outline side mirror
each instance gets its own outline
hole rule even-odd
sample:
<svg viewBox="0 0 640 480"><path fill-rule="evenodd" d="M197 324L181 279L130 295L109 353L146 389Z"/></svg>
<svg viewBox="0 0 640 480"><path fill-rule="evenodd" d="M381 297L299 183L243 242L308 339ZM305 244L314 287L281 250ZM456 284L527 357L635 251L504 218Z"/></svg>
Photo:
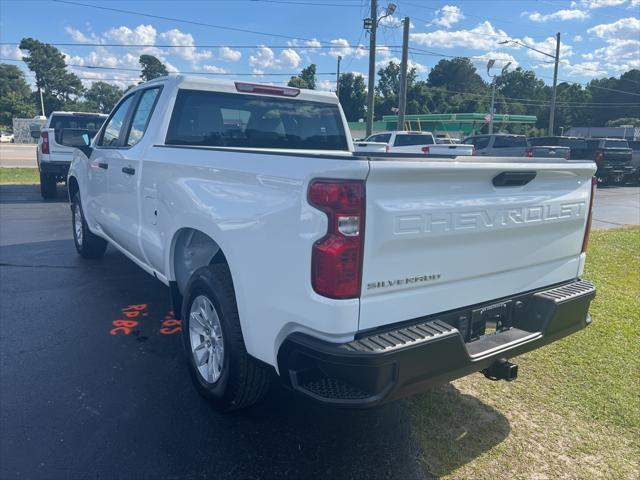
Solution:
<svg viewBox="0 0 640 480"><path fill-rule="evenodd" d="M82 151L88 157L90 157L92 151L91 144L92 135L90 131L85 129L74 129L71 128L67 129L62 129L60 136L60 144L76 148Z"/></svg>
<svg viewBox="0 0 640 480"><path fill-rule="evenodd" d="M31 137L35 139L39 139L41 134L41 126L37 124L30 126L30 133Z"/></svg>

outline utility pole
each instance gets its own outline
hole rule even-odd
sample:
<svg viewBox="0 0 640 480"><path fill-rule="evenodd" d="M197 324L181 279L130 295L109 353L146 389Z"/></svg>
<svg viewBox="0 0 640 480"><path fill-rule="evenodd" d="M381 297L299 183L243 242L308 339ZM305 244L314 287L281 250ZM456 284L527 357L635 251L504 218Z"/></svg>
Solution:
<svg viewBox="0 0 640 480"><path fill-rule="evenodd" d="M338 56L337 59L337 67L336 86L336 96L340 97L339 96L339 94L340 84L339 86L340 78L340 66L342 58L342 56Z"/></svg>
<svg viewBox="0 0 640 480"><path fill-rule="evenodd" d="M493 135L494 117L494 113L495 109L494 105L495 101L496 79L494 75L492 82L492 91L490 109L490 116L489 129L488 133Z"/></svg>
<svg viewBox="0 0 640 480"><path fill-rule="evenodd" d="M367 137L372 134L374 111L374 99L375 77L376 40L377 24L377 0L371 0L371 10L370 17L372 21L371 24L370 36L369 55L368 85L367 100L366 134Z"/></svg>
<svg viewBox="0 0 640 480"><path fill-rule="evenodd" d="M554 121L556 100L557 88L557 79L559 62L560 52L560 33L558 32L556 36L556 49L554 70L552 98L551 102L548 134L552 136L554 133Z"/></svg>
<svg viewBox="0 0 640 480"><path fill-rule="evenodd" d="M407 86L408 55L409 32L410 22L409 17L405 17L403 21L404 25L403 34L402 57L401 69L400 88L399 109L397 125L397 130L404 131L406 108Z"/></svg>

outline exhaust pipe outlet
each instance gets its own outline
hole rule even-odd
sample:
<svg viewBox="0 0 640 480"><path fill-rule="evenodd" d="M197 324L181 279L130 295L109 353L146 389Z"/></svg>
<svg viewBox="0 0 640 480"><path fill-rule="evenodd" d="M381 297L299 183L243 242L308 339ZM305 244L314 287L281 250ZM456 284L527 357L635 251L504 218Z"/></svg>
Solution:
<svg viewBox="0 0 640 480"><path fill-rule="evenodd" d="M510 362L505 359L499 359L487 368L482 371L486 378L494 381L501 380L511 381L516 379L518 374L518 365Z"/></svg>

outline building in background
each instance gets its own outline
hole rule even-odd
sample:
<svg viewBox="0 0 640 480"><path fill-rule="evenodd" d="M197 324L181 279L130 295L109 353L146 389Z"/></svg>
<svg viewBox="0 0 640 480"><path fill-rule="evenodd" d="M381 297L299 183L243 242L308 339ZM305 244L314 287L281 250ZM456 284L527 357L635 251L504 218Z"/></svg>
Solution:
<svg viewBox="0 0 640 480"><path fill-rule="evenodd" d="M588 137L611 138L624 138L630 141L636 140L640 140L640 127L628 126L626 127L571 127L566 133L567 136L572 136L590 138Z"/></svg>

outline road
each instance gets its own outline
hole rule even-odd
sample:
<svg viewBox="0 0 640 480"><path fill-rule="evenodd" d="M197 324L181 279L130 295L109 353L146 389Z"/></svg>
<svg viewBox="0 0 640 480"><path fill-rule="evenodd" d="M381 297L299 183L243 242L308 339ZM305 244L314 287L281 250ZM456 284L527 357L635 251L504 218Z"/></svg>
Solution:
<svg viewBox="0 0 640 480"><path fill-rule="evenodd" d="M36 154L36 145L12 144L4 143L0 145L0 167L37 167Z"/></svg>
<svg viewBox="0 0 640 480"><path fill-rule="evenodd" d="M411 432L408 407L400 401L375 410L353 411L322 407L275 385L265 401L252 409L228 415L213 412L191 385L178 334L162 335L158 330L169 309L167 289L110 247L104 259L88 262L77 257L71 237L70 214L61 187L58 201L42 202L37 186L0 186L0 413L0 479L41 479L128 478L163 479L228 479L317 478L345 479L374 478L418 479L426 477L419 464L420 451ZM131 335L110 334L119 320L126 319L129 305L147 305L137 318L139 325Z"/></svg>
<svg viewBox="0 0 640 480"><path fill-rule="evenodd" d="M592 227L595 229L607 229L629 224L634 225L640 224L640 187L635 186L611 187L602 186L597 189L594 206Z"/></svg>

